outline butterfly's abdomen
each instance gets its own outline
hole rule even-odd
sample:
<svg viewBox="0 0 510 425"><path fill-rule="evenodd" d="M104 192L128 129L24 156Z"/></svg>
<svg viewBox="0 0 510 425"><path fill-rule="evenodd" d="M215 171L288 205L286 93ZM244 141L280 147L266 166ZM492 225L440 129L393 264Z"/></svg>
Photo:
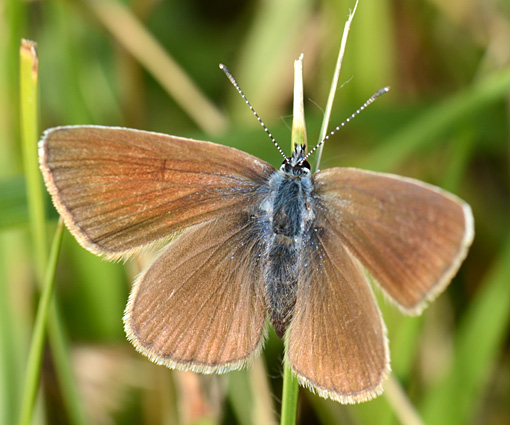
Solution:
<svg viewBox="0 0 510 425"><path fill-rule="evenodd" d="M303 235L313 217L312 198L311 199L312 183L310 177L297 178L281 172L277 172L270 178L270 190L262 209L267 218L268 235L265 256L265 294L269 317L274 328L279 337L283 336L292 319L296 299Z"/></svg>

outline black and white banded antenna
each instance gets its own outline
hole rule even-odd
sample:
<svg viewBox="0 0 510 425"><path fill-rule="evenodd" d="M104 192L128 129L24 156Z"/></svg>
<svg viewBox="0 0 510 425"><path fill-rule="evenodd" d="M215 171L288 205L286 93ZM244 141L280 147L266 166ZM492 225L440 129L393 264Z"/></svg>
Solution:
<svg viewBox="0 0 510 425"><path fill-rule="evenodd" d="M326 135L322 141L321 141L311 150L308 153L299 163L303 163L308 158L334 134L348 123L368 106L372 103L378 98L382 95L388 92L390 88L388 87L384 87L375 93L358 109L348 118L343 122Z"/></svg>
<svg viewBox="0 0 510 425"><path fill-rule="evenodd" d="M226 75L229 80L239 93L254 115L277 149L287 162L289 158L285 154L275 139L266 126L252 106L240 88L237 82L228 68L224 65L220 63L219 67Z"/></svg>

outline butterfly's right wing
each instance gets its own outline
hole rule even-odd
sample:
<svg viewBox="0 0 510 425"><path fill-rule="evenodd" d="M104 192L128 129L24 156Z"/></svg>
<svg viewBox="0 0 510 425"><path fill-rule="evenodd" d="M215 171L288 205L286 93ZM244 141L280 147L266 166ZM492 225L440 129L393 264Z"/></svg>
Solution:
<svg viewBox="0 0 510 425"><path fill-rule="evenodd" d="M169 367L206 373L223 372L241 367L262 348L265 318L264 284L260 261L262 250L260 238L253 226L251 214L235 213L190 227L169 244L157 259L135 282L124 317L125 328L129 339L137 349L155 362Z"/></svg>
<svg viewBox="0 0 510 425"><path fill-rule="evenodd" d="M194 224L200 223L236 210L250 203L254 192L274 170L271 165L239 150L211 143L124 128L89 126L56 127L46 131L39 145L40 166L54 204L70 230L82 246L94 253L113 258L131 254L135 250Z"/></svg>

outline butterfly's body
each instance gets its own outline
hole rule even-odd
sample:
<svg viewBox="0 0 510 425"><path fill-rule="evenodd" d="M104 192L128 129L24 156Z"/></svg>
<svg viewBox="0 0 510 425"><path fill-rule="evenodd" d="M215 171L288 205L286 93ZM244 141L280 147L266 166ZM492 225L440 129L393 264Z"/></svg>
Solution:
<svg viewBox="0 0 510 425"><path fill-rule="evenodd" d="M271 322L279 337L283 337L285 331L292 319L301 269L306 266L306 261L303 257L303 246L312 228L315 215L314 210L313 187L308 162L302 165L297 162L304 158L304 150L300 146L295 153L294 166L284 163L280 170L274 172L270 175L267 186L262 186L260 191L264 194L255 215L256 225L256 235L263 235L261 242L262 246L262 259L260 263L264 270L266 308Z"/></svg>

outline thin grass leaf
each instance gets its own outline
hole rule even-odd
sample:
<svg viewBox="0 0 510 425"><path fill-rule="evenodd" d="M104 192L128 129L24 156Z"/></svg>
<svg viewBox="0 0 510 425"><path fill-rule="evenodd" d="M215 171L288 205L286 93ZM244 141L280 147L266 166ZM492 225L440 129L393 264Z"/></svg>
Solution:
<svg viewBox="0 0 510 425"><path fill-rule="evenodd" d="M330 88L327 102L324 113L324 117L319 135L318 143L324 140L327 134L331 113L336 93L345 51L347 41L353 19L359 2L357 1L345 24L336 64L334 74ZM320 163L324 146L324 144L320 146L316 155L316 164L315 169L320 169Z"/></svg>
<svg viewBox="0 0 510 425"><path fill-rule="evenodd" d="M46 275L44 279L43 292L40 299L33 332L25 381L24 392L18 425L30 425L32 418L37 392L39 386L42 358L42 354L44 346L46 324L50 309L50 305L54 290L56 268L62 239L63 225L63 221L60 220L54 239L50 254Z"/></svg>
<svg viewBox="0 0 510 425"><path fill-rule="evenodd" d="M34 43L27 40L22 40L20 52L20 90L22 126L21 130L25 173L27 184L28 206L30 211L29 220L34 243L36 264L39 277L43 276L46 259L46 249L47 245L45 225L45 214L42 187L42 179L39 171L36 144L39 137L38 124L38 62Z"/></svg>
<svg viewBox="0 0 510 425"><path fill-rule="evenodd" d="M284 367L282 398L281 421L281 425L292 425L296 424L297 414L298 390L298 382L289 364L285 361Z"/></svg>

